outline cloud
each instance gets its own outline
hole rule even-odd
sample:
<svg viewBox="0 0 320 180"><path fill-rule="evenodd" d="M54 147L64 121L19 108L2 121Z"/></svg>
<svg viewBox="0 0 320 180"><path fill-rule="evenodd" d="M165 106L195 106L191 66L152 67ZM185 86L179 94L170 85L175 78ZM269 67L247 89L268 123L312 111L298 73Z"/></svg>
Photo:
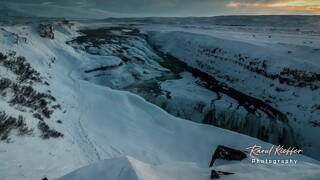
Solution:
<svg viewBox="0 0 320 180"><path fill-rule="evenodd" d="M5 4L10 4L8 7L14 8L15 12L27 13L31 15L44 16L62 16L86 18L91 17L103 18L112 16L113 17L122 17L163 16L206 16L229 15L240 15L275 14L319 14L319 0L0 0L0 8Z"/></svg>
<svg viewBox="0 0 320 180"><path fill-rule="evenodd" d="M82 7L82 3L74 6L68 6L58 5L50 2L34 3L15 3L9 2L11 3L0 3L0 11L1 9L0 15L9 16L25 16L48 17L59 17L80 18L97 19L109 17L118 17L129 16L126 14L120 14L94 8Z"/></svg>
<svg viewBox="0 0 320 180"><path fill-rule="evenodd" d="M13 4L17 4L26 5L30 7L29 5L39 8L48 10L55 13L58 11L54 9L60 9L60 7L66 8L79 9L83 9L85 15L91 9L104 11L116 14L125 14L130 17L141 16L205 16L224 15L228 14L227 9L225 5L229 0L166 0L0 0L0 7L2 2L5 2ZM59 12L56 14L60 16ZM32 10L29 7L28 10Z"/></svg>
<svg viewBox="0 0 320 180"><path fill-rule="evenodd" d="M306 11L312 11L316 13L320 13L320 0L268 0L260 0L253 1L243 0L240 0L236 1L232 1L227 4L228 7L259 7L274 8L287 10Z"/></svg>

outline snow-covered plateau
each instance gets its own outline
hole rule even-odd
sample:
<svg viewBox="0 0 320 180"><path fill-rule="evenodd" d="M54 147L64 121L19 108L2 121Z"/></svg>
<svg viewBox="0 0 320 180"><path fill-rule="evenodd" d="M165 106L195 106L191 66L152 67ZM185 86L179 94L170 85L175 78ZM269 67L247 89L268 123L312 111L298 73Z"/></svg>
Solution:
<svg viewBox="0 0 320 180"><path fill-rule="evenodd" d="M0 180L87 180L91 179L100 180L114 179L125 180L210 179L212 168L222 180L274 179L318 180L320 176L320 143L318 139L320 130L320 16L263 16L205 18L133 18L94 20L74 20L43 18L0 18ZM303 149L303 154L284 155L250 154L248 147L258 145L265 149L270 148L272 144ZM242 151L248 157L240 161L218 158L210 169L211 156L220 145ZM256 163L252 159L265 161ZM303 27L298 23L304 21Z"/></svg>

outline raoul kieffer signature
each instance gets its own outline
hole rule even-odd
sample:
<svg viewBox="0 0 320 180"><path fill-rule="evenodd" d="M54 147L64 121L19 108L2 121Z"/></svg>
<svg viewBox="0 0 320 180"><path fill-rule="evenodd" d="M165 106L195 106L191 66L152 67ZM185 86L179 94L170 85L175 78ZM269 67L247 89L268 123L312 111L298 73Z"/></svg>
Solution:
<svg viewBox="0 0 320 180"><path fill-rule="evenodd" d="M278 155L289 155L298 154L302 153L302 150L297 148L292 147L286 148L284 148L284 145L281 145L277 146L273 145L268 149L263 149L262 146L254 145L247 148L245 148L250 150L250 155L257 155L264 154L273 155L271 154Z"/></svg>

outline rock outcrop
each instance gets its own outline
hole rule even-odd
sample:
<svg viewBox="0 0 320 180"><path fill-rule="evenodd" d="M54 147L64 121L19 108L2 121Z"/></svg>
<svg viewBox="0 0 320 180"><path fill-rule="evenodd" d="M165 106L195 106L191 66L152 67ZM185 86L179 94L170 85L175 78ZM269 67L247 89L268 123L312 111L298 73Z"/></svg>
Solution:
<svg viewBox="0 0 320 180"><path fill-rule="evenodd" d="M45 38L54 39L54 29L52 25L50 24L40 24L39 27L39 32L41 37Z"/></svg>

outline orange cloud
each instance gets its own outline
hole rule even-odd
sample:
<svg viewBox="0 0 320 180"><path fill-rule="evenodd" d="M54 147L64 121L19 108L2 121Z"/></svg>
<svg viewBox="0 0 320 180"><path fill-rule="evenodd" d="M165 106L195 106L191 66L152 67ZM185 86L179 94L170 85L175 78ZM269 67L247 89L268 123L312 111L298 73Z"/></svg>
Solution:
<svg viewBox="0 0 320 180"><path fill-rule="evenodd" d="M281 0L277 1L268 3L246 3L233 1L226 5L229 7L262 7L275 8L293 10L298 10L320 12L320 0Z"/></svg>

